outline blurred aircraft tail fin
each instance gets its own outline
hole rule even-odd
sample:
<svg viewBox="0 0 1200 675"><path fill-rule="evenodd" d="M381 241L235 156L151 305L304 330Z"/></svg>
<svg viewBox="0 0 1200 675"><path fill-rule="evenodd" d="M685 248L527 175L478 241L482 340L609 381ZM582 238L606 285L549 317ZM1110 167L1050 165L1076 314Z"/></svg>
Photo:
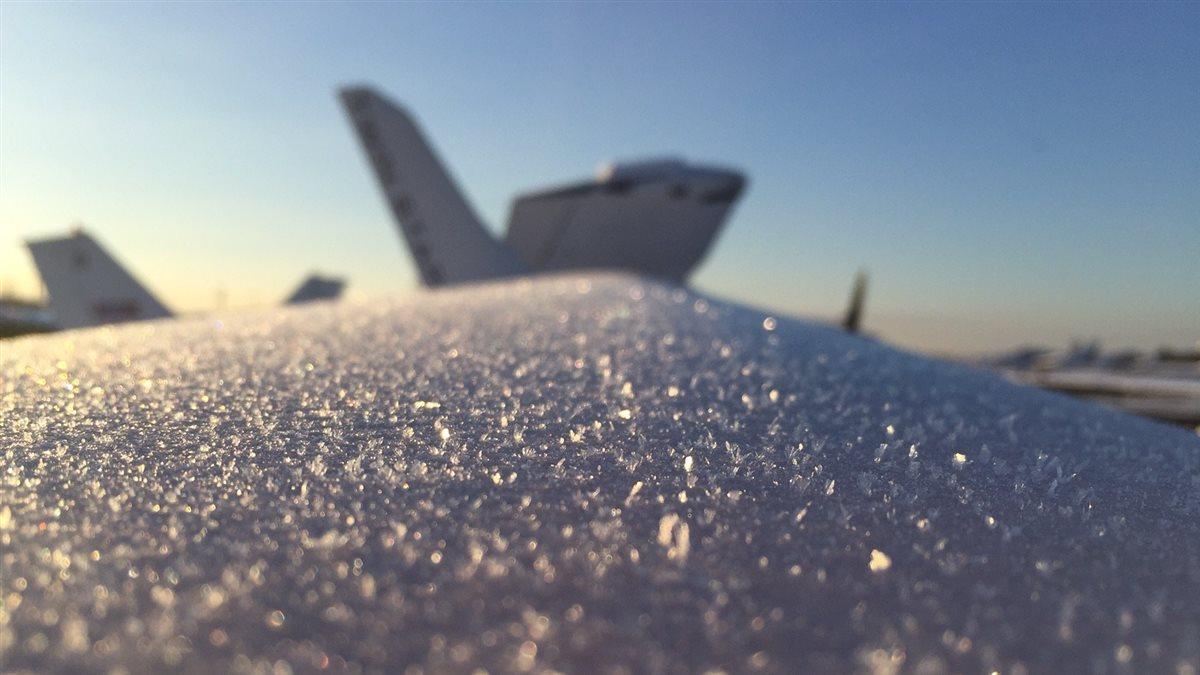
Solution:
<svg viewBox="0 0 1200 675"><path fill-rule="evenodd" d="M70 235L28 242L28 246L50 298L50 309L54 312L57 325L62 328L76 328L128 321L167 317L172 313L93 239L77 228Z"/></svg>
<svg viewBox="0 0 1200 675"><path fill-rule="evenodd" d="M410 115L402 108L368 87L348 87L340 91L341 101L353 124L425 284L431 286L511 276L526 271L516 254L488 231L458 188Z"/></svg>
<svg viewBox="0 0 1200 675"><path fill-rule="evenodd" d="M868 282L868 275L863 271L859 271L856 276L847 308L842 323L843 328L849 333L858 333L860 330Z"/></svg>
<svg viewBox="0 0 1200 675"><path fill-rule="evenodd" d="M303 280L299 286L284 300L284 304L292 305L318 301L338 299L344 289L345 283L343 279L331 277L325 277L318 274L311 274Z"/></svg>

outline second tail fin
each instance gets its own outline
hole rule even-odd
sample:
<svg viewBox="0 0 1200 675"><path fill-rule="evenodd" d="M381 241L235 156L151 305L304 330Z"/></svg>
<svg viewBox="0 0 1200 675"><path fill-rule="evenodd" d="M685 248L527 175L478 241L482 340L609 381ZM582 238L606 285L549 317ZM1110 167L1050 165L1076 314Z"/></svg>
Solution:
<svg viewBox="0 0 1200 675"><path fill-rule="evenodd" d="M323 276L313 273L304 279L298 287L284 300L284 304L293 305L317 301L332 300L339 298L346 284L343 279Z"/></svg>
<svg viewBox="0 0 1200 675"><path fill-rule="evenodd" d="M525 271L524 266L513 252L489 233L465 199L408 113L370 88L351 87L341 90L340 97L371 163L389 205L405 237L424 283L430 286L511 276Z"/></svg>
<svg viewBox="0 0 1200 675"><path fill-rule="evenodd" d="M849 302L842 323L843 328L849 333L858 333L860 330L865 303L868 280L867 272L860 270L856 275Z"/></svg>
<svg viewBox="0 0 1200 675"><path fill-rule="evenodd" d="M28 246L50 298L50 309L54 312L56 325L61 328L78 328L126 321L170 317L170 311L85 232L77 229L68 236L27 242Z"/></svg>

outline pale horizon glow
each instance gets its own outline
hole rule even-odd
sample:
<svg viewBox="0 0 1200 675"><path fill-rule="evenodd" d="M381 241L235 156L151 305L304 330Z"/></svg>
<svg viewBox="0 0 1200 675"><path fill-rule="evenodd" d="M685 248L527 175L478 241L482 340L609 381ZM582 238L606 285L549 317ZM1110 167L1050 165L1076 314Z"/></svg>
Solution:
<svg viewBox="0 0 1200 675"><path fill-rule="evenodd" d="M1200 337L1200 46L1200 4L1029 5L698 5L118 4L5 4L0 11L0 292L34 297L40 288L23 240L60 234L80 222L170 308L187 313L270 305L283 298L310 270L347 277L352 297L375 298L415 291L415 272L333 93L342 84L368 82L412 108L483 217L499 232L515 192L589 176L607 160L664 155L739 167L751 177L748 191L693 281L699 290L785 315L838 317L857 269L871 273L864 327L884 339L917 350L964 353L1100 338L1107 347L1192 346Z"/></svg>

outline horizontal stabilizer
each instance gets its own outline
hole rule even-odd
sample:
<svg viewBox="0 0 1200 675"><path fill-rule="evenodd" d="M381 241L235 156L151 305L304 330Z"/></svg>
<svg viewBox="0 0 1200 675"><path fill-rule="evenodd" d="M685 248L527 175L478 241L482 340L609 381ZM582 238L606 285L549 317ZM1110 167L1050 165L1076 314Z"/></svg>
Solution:
<svg viewBox="0 0 1200 675"><path fill-rule="evenodd" d="M676 158L618 164L603 168L598 179L524 195L515 200L509 218L505 242L536 272L584 269L619 269L681 283L704 257L745 186L745 177L735 170L712 166L690 165Z"/></svg>

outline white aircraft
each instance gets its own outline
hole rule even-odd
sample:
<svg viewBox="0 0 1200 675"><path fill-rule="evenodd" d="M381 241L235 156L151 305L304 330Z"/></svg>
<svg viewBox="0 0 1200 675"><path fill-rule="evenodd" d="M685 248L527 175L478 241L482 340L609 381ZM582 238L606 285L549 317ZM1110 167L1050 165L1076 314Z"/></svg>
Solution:
<svg viewBox="0 0 1200 675"><path fill-rule="evenodd" d="M71 329L121 322L169 317L173 314L160 300L134 277L94 239L80 228L76 228L69 235L29 241L27 244L49 296L54 326L60 329ZM339 297L345 283L339 279L322 277L314 274L306 278L285 301L285 305Z"/></svg>
<svg viewBox="0 0 1200 675"><path fill-rule="evenodd" d="M514 201L503 242L495 239L477 216L410 115L404 109L368 87L343 88L341 98L426 286L434 286L541 272L599 268L634 272L667 280L682 281L704 256L747 182L742 173L726 168L689 165L677 159L619 163L602 168L595 180L525 194Z"/></svg>
<svg viewBox="0 0 1200 675"><path fill-rule="evenodd" d="M748 182L743 173L727 168L689 165L677 158L602 165L595 180L527 193L513 200L504 241L495 240L475 212L412 117L405 109L368 86L342 88L340 96L425 285L436 286L545 272L592 269L627 271L681 283L703 258ZM849 332L859 333L867 285L866 274L858 273L841 326Z"/></svg>

